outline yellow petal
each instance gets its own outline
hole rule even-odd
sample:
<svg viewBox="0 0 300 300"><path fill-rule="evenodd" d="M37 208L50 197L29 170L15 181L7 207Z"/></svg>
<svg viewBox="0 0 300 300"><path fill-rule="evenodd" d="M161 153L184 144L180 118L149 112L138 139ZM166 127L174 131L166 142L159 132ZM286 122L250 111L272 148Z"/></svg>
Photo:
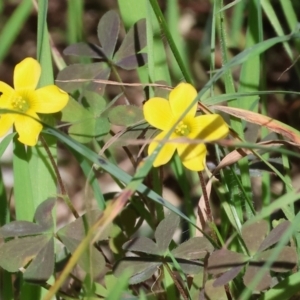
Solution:
<svg viewBox="0 0 300 300"><path fill-rule="evenodd" d="M196 117L193 122L192 125L190 138L202 139L206 141L213 141L225 138L229 131L229 129L227 124L220 115L216 114L208 114L210 115L205 115Z"/></svg>
<svg viewBox="0 0 300 300"><path fill-rule="evenodd" d="M1 137L5 135L12 126L14 122L14 118L12 114L4 114L0 116L0 135Z"/></svg>
<svg viewBox="0 0 300 300"><path fill-rule="evenodd" d="M205 144L201 143L196 144L188 143L178 143L177 146L177 150L180 157L182 161L188 161L196 157L206 155L206 148Z"/></svg>
<svg viewBox="0 0 300 300"><path fill-rule="evenodd" d="M177 118L181 116L182 114L195 99L197 95L197 91L196 90L193 86L187 83L181 83L175 87L171 92L169 96L169 100L171 108L173 115ZM189 111L186 116L190 116L194 117L196 113L197 109L197 101Z"/></svg>
<svg viewBox="0 0 300 300"><path fill-rule="evenodd" d="M165 164L169 162L173 155L176 149L176 144L172 143L165 143L161 149L155 160L153 164L154 167L157 167ZM151 143L150 144L148 150L148 155L152 154L158 145L159 143L155 141ZM161 132L153 139L158 140L163 140L167 133L168 132ZM171 135L171 139L175 137Z"/></svg>
<svg viewBox="0 0 300 300"><path fill-rule="evenodd" d="M183 165L188 169L192 170L193 171L201 171L205 169L206 151L206 147L204 152L193 158L189 160L182 160Z"/></svg>
<svg viewBox="0 0 300 300"><path fill-rule="evenodd" d="M40 63L39 65L38 61L32 58L26 58L18 64L16 66L14 72L14 84L15 90L21 90L25 89L30 90L34 90L36 87L40 78L41 70Z"/></svg>
<svg viewBox="0 0 300 300"><path fill-rule="evenodd" d="M38 140L38 137L42 129L42 124L37 121L34 119L39 119L37 115L34 112L30 111L26 113L31 115L30 116L32 117L30 117L23 115L19 115L16 117L15 124L15 128L19 136L18 140L22 143L29 146L35 146Z"/></svg>
<svg viewBox="0 0 300 300"><path fill-rule="evenodd" d="M16 93L15 93L14 89L5 83L4 82L0 82L0 95L1 93L0 100L0 109L6 109L11 110L13 109L12 104L12 100L15 96Z"/></svg>
<svg viewBox="0 0 300 300"><path fill-rule="evenodd" d="M15 93L14 89L12 87L1 81L0 82L0 107L7 107L6 101Z"/></svg>
<svg viewBox="0 0 300 300"><path fill-rule="evenodd" d="M65 92L54 85L50 85L39 89L34 92L34 96L30 100L30 105L31 109L38 113L54 113L62 110L66 105L69 99L69 95Z"/></svg>
<svg viewBox="0 0 300 300"><path fill-rule="evenodd" d="M173 119L174 119L172 114L169 102L165 99L157 97L155 97L150 99L144 104L143 108L144 116L147 122L153 126L159 129L164 130L170 129L172 126Z"/></svg>

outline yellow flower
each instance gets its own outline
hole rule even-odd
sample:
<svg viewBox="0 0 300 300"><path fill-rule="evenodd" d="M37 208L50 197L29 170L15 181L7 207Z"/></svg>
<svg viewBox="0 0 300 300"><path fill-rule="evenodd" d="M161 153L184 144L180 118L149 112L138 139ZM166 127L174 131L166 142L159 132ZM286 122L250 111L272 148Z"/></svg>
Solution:
<svg viewBox="0 0 300 300"><path fill-rule="evenodd" d="M145 118L148 123L162 131L155 137L155 141L151 142L148 149L148 155L152 154L160 141L163 140L172 127L176 124L190 104L196 99L197 92L192 85L185 83L181 83L172 90L169 96L169 101L163 98L155 97L148 100L145 104L143 110ZM184 137L192 140L199 139L209 142L223 138L227 135L229 130L227 125L221 116L216 114L212 114L199 116L195 116L197 109L197 103L195 103L182 120L177 125L168 140L178 139ZM175 142L166 142L161 149L153 164L156 167L166 164L171 158L176 150L184 166L190 170L199 171L205 169L205 159L207 151L204 143Z"/></svg>
<svg viewBox="0 0 300 300"><path fill-rule="evenodd" d="M0 116L0 137L6 134L9 129L14 125L19 137L19 141L27 145L32 146L36 145L40 133L42 129L42 125L39 121L40 119L37 114L38 113L48 114L57 112L63 109L67 104L69 97L67 93L61 90L56 85L51 85L36 89L41 73L41 66L34 58L26 58L16 65L14 72L14 89L5 83L0 81L0 109L11 110L5 113L3 111ZM17 113L10 112L15 110Z"/></svg>

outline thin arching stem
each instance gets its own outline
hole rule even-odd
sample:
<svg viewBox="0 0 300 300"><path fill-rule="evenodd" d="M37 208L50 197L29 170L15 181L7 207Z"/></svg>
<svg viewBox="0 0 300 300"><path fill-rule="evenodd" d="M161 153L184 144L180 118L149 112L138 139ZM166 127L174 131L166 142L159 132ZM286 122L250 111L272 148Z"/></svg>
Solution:
<svg viewBox="0 0 300 300"><path fill-rule="evenodd" d="M49 158L54 171L56 176L61 194L61 197L69 208L73 214L75 218L79 218L79 214L78 214L70 200L65 188L61 177L56 163L54 158L50 150L48 145L47 145L46 141L42 135L40 135L40 140L43 146L46 151Z"/></svg>

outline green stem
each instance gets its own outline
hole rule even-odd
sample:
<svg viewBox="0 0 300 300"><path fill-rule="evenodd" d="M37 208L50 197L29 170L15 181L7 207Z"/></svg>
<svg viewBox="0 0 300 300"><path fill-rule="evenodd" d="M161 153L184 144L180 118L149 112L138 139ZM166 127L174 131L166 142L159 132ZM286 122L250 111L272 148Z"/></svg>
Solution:
<svg viewBox="0 0 300 300"><path fill-rule="evenodd" d="M56 176L60 190L62 195L61 197L69 208L73 214L75 218L79 218L79 215L71 202L65 188L61 177L56 163L54 158L43 136L41 134L40 136L40 140L49 158Z"/></svg>

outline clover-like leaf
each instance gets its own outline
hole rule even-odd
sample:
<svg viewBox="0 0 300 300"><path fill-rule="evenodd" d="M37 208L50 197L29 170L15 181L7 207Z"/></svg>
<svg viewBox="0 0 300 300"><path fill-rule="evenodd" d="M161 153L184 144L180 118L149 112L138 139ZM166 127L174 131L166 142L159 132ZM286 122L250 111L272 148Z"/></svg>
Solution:
<svg viewBox="0 0 300 300"><path fill-rule="evenodd" d="M113 59L116 65L122 68L127 70L131 70L143 65L147 62L147 57L146 53L139 53L146 45L146 19L141 19L133 26L130 29L126 35L120 47L116 53Z"/></svg>
<svg viewBox="0 0 300 300"><path fill-rule="evenodd" d="M111 71L109 65L105 62L98 62L100 63L84 64L75 64L68 66L59 72L56 80L56 84L62 89L67 92L72 93L77 90L84 89L96 92L102 95L105 87Z"/></svg>
<svg viewBox="0 0 300 300"><path fill-rule="evenodd" d="M52 198L49 198L41 203L37 208L34 217L36 223L43 227L45 231L53 228L54 225L52 212L55 204L56 203L56 199Z"/></svg>
<svg viewBox="0 0 300 300"><path fill-rule="evenodd" d="M43 234L41 235L24 237L15 239L3 244L0 248L0 266L6 270L10 272L17 272L21 267L25 267L30 261L35 259L38 255L40 251L44 249L52 238L52 236L50 235ZM38 273L34 274L33 270L30 271L31 279L39 280ZM39 270L43 269L46 265L39 263ZM52 264L51 273L50 271L49 278L54 268L54 264ZM41 280L45 280L45 278L41 278ZM42 258L45 260L45 257Z"/></svg>
<svg viewBox="0 0 300 300"><path fill-rule="evenodd" d="M69 46L63 51L64 55L81 56L83 56L92 58L101 59L106 57L104 51L100 46L90 43L85 43L81 42L79 43L73 44Z"/></svg>
<svg viewBox="0 0 300 300"><path fill-rule="evenodd" d="M138 124L131 127L126 130L114 143L114 145L118 147L130 145L132 143L131 141L139 139L145 139L150 138L154 135L157 130L145 123L141 123L143 124Z"/></svg>
<svg viewBox="0 0 300 300"><path fill-rule="evenodd" d="M41 249L35 258L31 263L26 270L24 274L24 279L28 281L47 281L49 278L53 273L55 260L54 257L55 257L54 252L54 240L52 237L47 244Z"/></svg>
<svg viewBox="0 0 300 300"><path fill-rule="evenodd" d="M173 237L174 234L179 225L180 221L180 220L179 216L174 214L175 213L169 213L158 225L155 232L155 237L158 248L158 250L160 254L164 254L168 248L171 241L172 241Z"/></svg>
<svg viewBox="0 0 300 300"><path fill-rule="evenodd" d="M72 253L76 250L79 245L84 237L85 237L90 226L100 217L102 213L97 210L92 210L64 227L57 232L57 234L61 240L68 250ZM85 253L79 258L78 263L83 270L90 272L91 266L93 270L93 276L96 276L101 273L101 272L105 266L105 261L103 256L97 249L93 247L89 247ZM101 236L102 239L107 238L108 234L107 230L104 235Z"/></svg>
<svg viewBox="0 0 300 300"><path fill-rule="evenodd" d="M162 263L163 262L157 261L157 262L152 259L147 258L131 257L125 257L115 265L114 269L114 273L116 277L120 277L124 272L126 270L131 270L132 274L129 281L130 284L136 284L146 280L150 278L155 272Z"/></svg>
<svg viewBox="0 0 300 300"><path fill-rule="evenodd" d="M151 239L144 237L138 237L125 243L122 248L125 250L130 251L141 252L149 254L157 255L158 253L158 249L157 244L152 241Z"/></svg>
<svg viewBox="0 0 300 300"><path fill-rule="evenodd" d="M211 254L208 260L208 272L211 274L218 274L223 273L229 269L233 267L243 266L244 265L248 262L249 258L249 257L242 254L225 249L221 249L216 251Z"/></svg>
<svg viewBox="0 0 300 300"><path fill-rule="evenodd" d="M35 219L38 224L25 221L15 221L5 225L0 230L0 236L5 238L10 237L15 237L15 239L10 240L0 246L0 266L10 272L16 272L21 268L27 267L24 273L24 279L32 281L46 281L53 274L54 266L54 252L53 225L52 211L55 204L55 199L48 199L39 205L35 213ZM30 262L29 266L26 265Z"/></svg>
<svg viewBox="0 0 300 300"><path fill-rule="evenodd" d="M4 225L0 229L0 237L6 238L13 237L17 237L40 234L53 228L53 223L52 212L56 199L50 198L40 204L37 209L34 218L38 224L27 221L14 221Z"/></svg>
<svg viewBox="0 0 300 300"><path fill-rule="evenodd" d="M100 139L104 137L109 131L110 125L107 118L95 115L88 109L86 109L75 100L71 97L67 105L62 111L62 121L73 123L72 124L69 129L69 134L76 140L82 143L86 143L90 142L93 138Z"/></svg>
<svg viewBox="0 0 300 300"><path fill-rule="evenodd" d="M135 124L143 120L144 119L143 110L140 108L136 106L132 105L119 105L115 107L114 107L109 111L108 116L110 122L115 125L121 126L125 126L127 127Z"/></svg>
<svg viewBox="0 0 300 300"><path fill-rule="evenodd" d="M269 227L268 222L265 220L260 220L256 222L248 224L247 223L242 226L242 236L248 250L249 250L250 254L253 254L257 252L261 244L265 238L267 234Z"/></svg>
<svg viewBox="0 0 300 300"><path fill-rule="evenodd" d="M199 259L204 258L207 254L213 250L213 246L212 245L206 238L202 237L195 237L181 244L176 248L172 250L172 254L177 258L192 259Z"/></svg>
<svg viewBox="0 0 300 300"><path fill-rule="evenodd" d="M205 286L205 299L210 300L226 300L228 299L226 293L226 292L223 286L214 286L214 281L213 279L211 280L206 281Z"/></svg>
<svg viewBox="0 0 300 300"><path fill-rule="evenodd" d="M285 232L291 224L289 221L285 221L279 224L272 230L261 244L258 250L259 251L263 251L270 247L279 241L284 234Z"/></svg>
<svg viewBox="0 0 300 300"><path fill-rule="evenodd" d="M197 274L201 271L203 271L204 265L202 261L197 260L191 260L180 258L176 258L176 260L180 266L182 270L185 274Z"/></svg>
<svg viewBox="0 0 300 300"><path fill-rule="evenodd" d="M248 288L255 277L257 273L261 271L262 267L260 266L249 265L246 270L245 274L243 277L244 284L245 284ZM260 291L267 289L271 284L272 282L272 279L269 272L269 269L264 269L263 277L262 278L257 284L253 290Z"/></svg>
<svg viewBox="0 0 300 300"><path fill-rule="evenodd" d="M281 249L281 250L275 261L272 263L271 268L272 271L282 273L287 272L293 269L296 265L298 260L297 257L297 253L295 248L293 247L286 246ZM273 249L271 249L260 253L250 262L250 266L252 264L256 264L263 265L268 259L271 256Z"/></svg>
<svg viewBox="0 0 300 300"><path fill-rule="evenodd" d="M120 26L120 20L119 16L116 12L111 10L104 14L100 20L98 24L97 30L98 34L98 38L102 46L102 48L107 58L111 59L113 55L115 48L119 32Z"/></svg>

